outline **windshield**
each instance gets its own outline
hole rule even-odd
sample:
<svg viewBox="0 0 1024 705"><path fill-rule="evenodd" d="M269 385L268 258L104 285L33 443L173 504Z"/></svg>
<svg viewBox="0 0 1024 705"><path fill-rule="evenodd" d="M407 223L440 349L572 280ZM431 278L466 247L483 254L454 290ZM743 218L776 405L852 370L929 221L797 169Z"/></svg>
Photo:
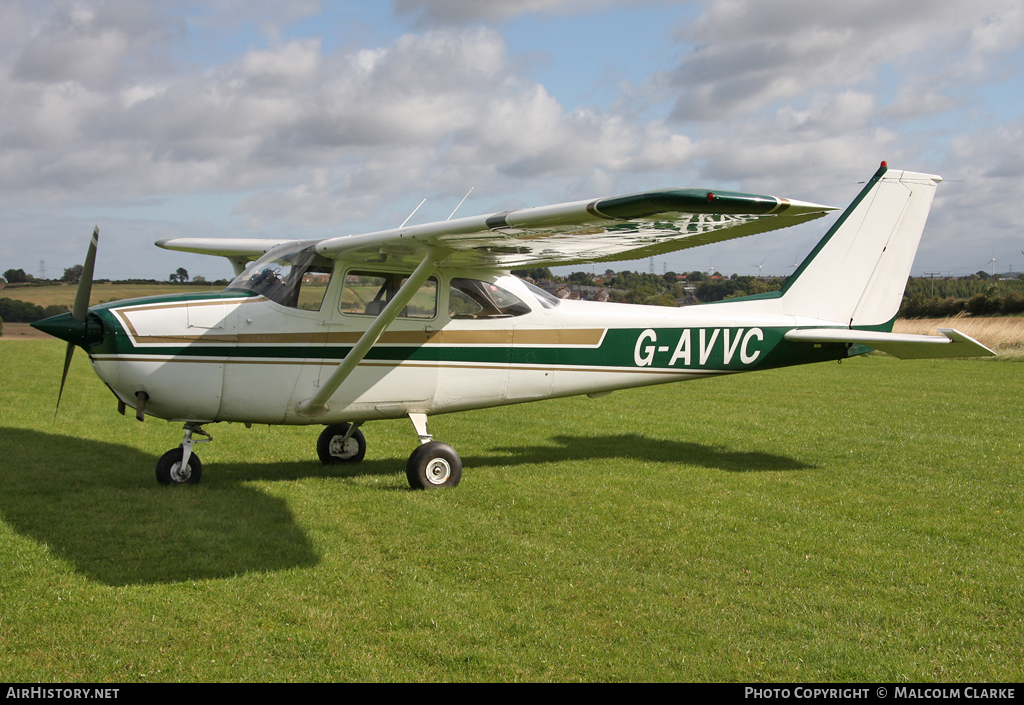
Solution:
<svg viewBox="0 0 1024 705"><path fill-rule="evenodd" d="M333 262L317 254L314 249L314 244L308 241L287 244L273 249L246 269L228 285L226 291L241 290L254 292L284 306L309 310L319 310L325 295L333 266Z"/></svg>

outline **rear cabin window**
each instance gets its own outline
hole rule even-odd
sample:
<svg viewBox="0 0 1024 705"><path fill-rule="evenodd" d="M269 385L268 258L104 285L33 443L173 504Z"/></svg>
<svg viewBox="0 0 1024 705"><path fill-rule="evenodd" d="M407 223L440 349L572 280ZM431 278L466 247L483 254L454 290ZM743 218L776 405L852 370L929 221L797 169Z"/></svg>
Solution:
<svg viewBox="0 0 1024 705"><path fill-rule="evenodd" d="M449 316L453 319L480 319L519 316L532 312L530 308L519 298L505 289L493 283L468 279L454 279L450 281L449 296Z"/></svg>
<svg viewBox="0 0 1024 705"><path fill-rule="evenodd" d="M340 307L342 314L376 316L380 314L409 278L404 274L364 271L349 271L345 278ZM436 278L432 277L424 283L399 315L404 318L431 319L436 316L438 283Z"/></svg>

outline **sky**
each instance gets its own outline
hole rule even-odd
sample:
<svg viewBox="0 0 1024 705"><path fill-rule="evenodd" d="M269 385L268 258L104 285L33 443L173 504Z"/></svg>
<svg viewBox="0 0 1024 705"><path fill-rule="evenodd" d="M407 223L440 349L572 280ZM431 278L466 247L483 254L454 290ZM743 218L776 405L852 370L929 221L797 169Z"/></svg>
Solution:
<svg viewBox="0 0 1024 705"><path fill-rule="evenodd" d="M962 276L979 270L1024 272L1024 4L1017 0L705 0L395 0L384 2L118 0L87 2L0 1L0 272L12 268L53 278L83 259L94 224L101 232L96 278L165 278L180 267L213 280L231 275L226 259L158 250L152 242L171 237L321 238L397 227L425 197L410 224L444 220L472 188L458 215L463 216L669 187L732 189L845 207L884 159L892 167L943 176L912 273ZM716 269L727 274L789 274L832 222L828 220L655 258L655 272ZM598 269L650 270L645 260L597 265Z"/></svg>

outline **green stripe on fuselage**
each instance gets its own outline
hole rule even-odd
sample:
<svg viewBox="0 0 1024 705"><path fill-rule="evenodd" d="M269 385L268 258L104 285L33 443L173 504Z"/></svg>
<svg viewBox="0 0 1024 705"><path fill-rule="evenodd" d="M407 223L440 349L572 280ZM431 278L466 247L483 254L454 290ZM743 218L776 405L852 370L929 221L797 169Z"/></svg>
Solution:
<svg viewBox="0 0 1024 705"><path fill-rule="evenodd" d="M632 369L654 371L673 370L742 371L779 367L845 358L850 352L843 343L810 344L785 341L784 336L790 327L667 327L647 329L609 329L599 347L548 346L422 345L377 345L365 356L367 362L425 362L528 366ZM348 354L352 345L241 345L227 343L168 345L136 347L110 311L99 311L100 315L117 334L106 339L89 353L186 358L207 357L250 362L266 359L340 361Z"/></svg>

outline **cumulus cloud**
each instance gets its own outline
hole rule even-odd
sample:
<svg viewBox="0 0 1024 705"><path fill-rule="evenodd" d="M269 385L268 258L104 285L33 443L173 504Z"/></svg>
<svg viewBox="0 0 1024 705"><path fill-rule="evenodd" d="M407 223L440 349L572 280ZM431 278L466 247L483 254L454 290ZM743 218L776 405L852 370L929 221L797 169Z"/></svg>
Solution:
<svg viewBox="0 0 1024 705"><path fill-rule="evenodd" d="M856 86L865 81L875 81L882 65L919 59L921 63L910 71L928 72L930 63L940 56L959 53L978 71L989 65L985 62L973 63L978 54L1003 50L1019 41L1021 28L1019 3L1010 0L964 1L909 0L897 3L880 0L854 0L842 3L822 3L811 0L780 0L774 3L751 0L721 0L709 4L697 21L677 30L677 38L693 47L675 69L658 77L659 85L677 93L671 116L680 121L715 119L760 110L778 101L792 100L813 90Z"/></svg>
<svg viewBox="0 0 1024 705"><path fill-rule="evenodd" d="M72 3L56 6L54 13L32 28L27 40L20 47L11 69L15 78L52 84L71 81L90 87L108 87L117 84L125 74L155 71L160 62L158 52L160 47L166 45L181 28L180 24L159 11L158 6L125 1L110 1L101 3Z"/></svg>
<svg viewBox="0 0 1024 705"><path fill-rule="evenodd" d="M990 257L996 257L1000 271L1005 271L1015 261L1020 261L1019 235L1024 228L1024 217L1018 205L1024 197L1024 121L1019 119L995 128L982 127L952 139L948 153L936 170L948 179L938 189L917 261L919 268L962 276L984 269L988 270Z"/></svg>
<svg viewBox="0 0 1024 705"><path fill-rule="evenodd" d="M947 267L952 253L967 247L967 232L978 244L1019 231L1022 224L1016 205L1024 195L1024 153L1020 149L1020 122L999 126L996 118L973 107L990 104L977 100L979 87L992 80L1019 77L1019 52L1024 33L1024 8L1017 2L998 0L888 3L881 0L855 0L840 4L793 0L719 0L704 3L700 17L675 32L680 55L674 68L651 75L642 90L669 105L668 126L690 138L689 160L695 180L841 205L857 190L854 181L868 176L882 159L897 167L940 173L952 180L940 187L918 266ZM1020 104L1007 93L1006 102Z"/></svg>
<svg viewBox="0 0 1024 705"><path fill-rule="evenodd" d="M409 188L464 191L466 181L523 180L559 176L573 179L596 168L614 171L667 170L690 158L692 144L661 121L644 124L588 109L566 110L542 85L521 76L498 31L481 26L403 35L386 46L325 53L320 39L299 39L249 50L226 62L205 69L140 75L122 69L123 59L141 51L128 37L148 25L138 16L116 26L116 12L81 11L61 7L0 71L0 99L12 107L0 131L0 183L10 197L73 200L114 192L123 197L194 192L257 189L260 197L246 199L235 209L256 224L280 217L319 225ZM76 36L81 46L110 43L101 61L72 70L67 56L43 66L33 51L61 32Z"/></svg>

